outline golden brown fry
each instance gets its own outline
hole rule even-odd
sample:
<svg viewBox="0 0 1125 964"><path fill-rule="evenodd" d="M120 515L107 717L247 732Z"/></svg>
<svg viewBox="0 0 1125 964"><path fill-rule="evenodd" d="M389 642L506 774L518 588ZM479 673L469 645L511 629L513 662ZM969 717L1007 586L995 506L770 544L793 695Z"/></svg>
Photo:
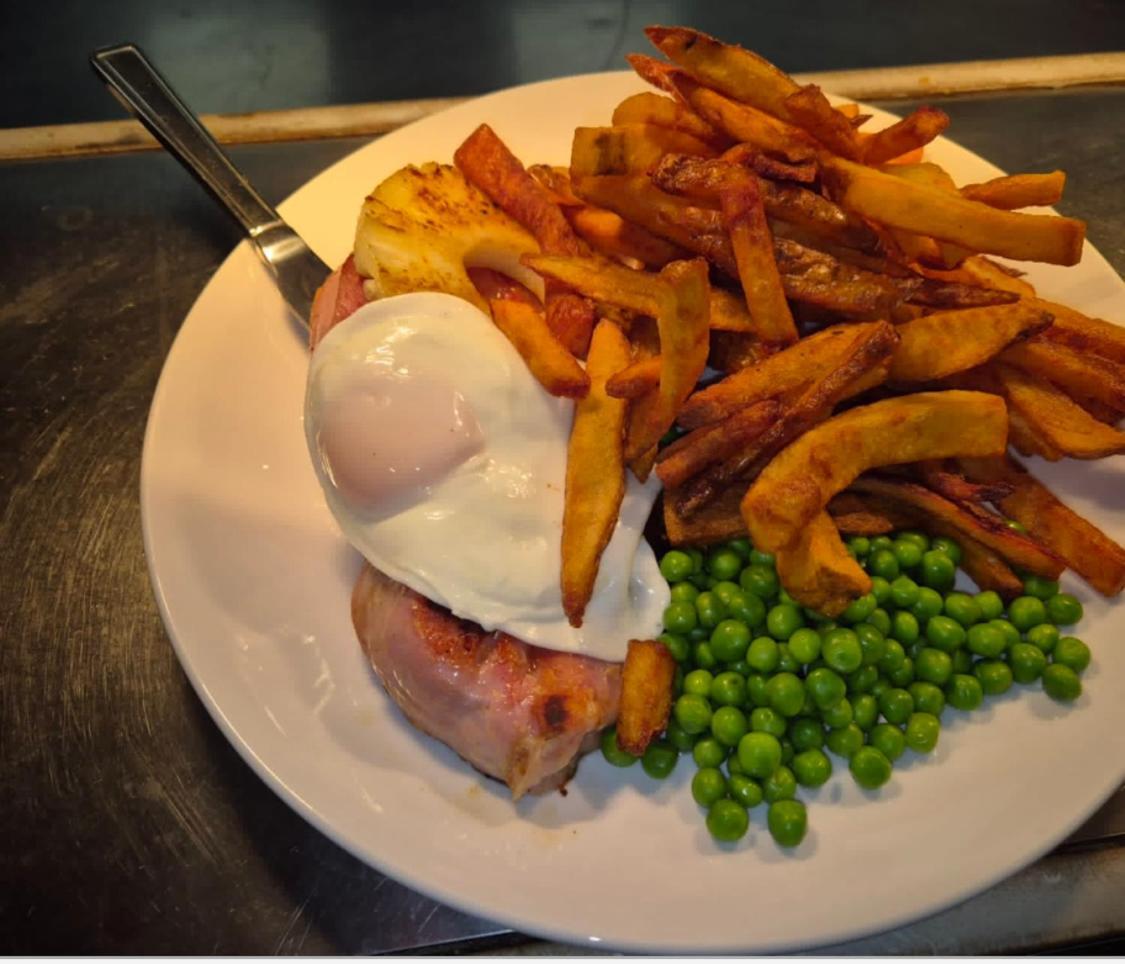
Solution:
<svg viewBox="0 0 1125 964"><path fill-rule="evenodd" d="M629 96L615 108L612 117L612 125L638 124L656 125L687 133L717 149L729 146L729 138L719 132L683 103L669 97L650 92L645 92Z"/></svg>
<svg viewBox="0 0 1125 964"><path fill-rule="evenodd" d="M1022 259L1069 265L1076 264L1080 258L1085 234L1085 223L1075 219L1001 211L946 191L917 183L839 158L826 156L821 159L822 173L836 201L849 210L889 226L930 236L978 251Z"/></svg>
<svg viewBox="0 0 1125 964"><path fill-rule="evenodd" d="M612 397L624 399L634 399L658 388L662 363L662 359L657 355L639 359L613 375L607 382L607 393Z"/></svg>
<svg viewBox="0 0 1125 964"><path fill-rule="evenodd" d="M553 334L540 311L522 301L495 299L490 302L494 322L517 350L534 376L551 395L581 399L589 392L590 379L574 357Z"/></svg>
<svg viewBox="0 0 1125 964"><path fill-rule="evenodd" d="M710 326L713 331L719 331L752 335L757 334L758 328L748 310L744 299L731 292L721 288L712 287L710 294Z"/></svg>
<svg viewBox="0 0 1125 964"><path fill-rule="evenodd" d="M846 117L833 108L819 87L814 84L810 84L789 95L784 101L789 120L805 130L827 148L843 157L858 160L861 152L860 143L855 129Z"/></svg>
<svg viewBox="0 0 1125 964"><path fill-rule="evenodd" d="M963 459L960 463L963 470L972 478L987 482L1004 482L1011 486L1012 492L998 503L1005 515L1021 523L1027 530L1059 556L1097 591L1108 596L1118 595L1125 586L1125 550L1095 526L1065 505L1048 489L1015 460L1000 458L996 459Z"/></svg>
<svg viewBox="0 0 1125 964"><path fill-rule="evenodd" d="M659 452L655 471L667 488L676 488L712 464L720 461L760 436L780 415L781 407L776 401L766 400L749 406L734 413L720 424L706 426L679 438Z"/></svg>
<svg viewBox="0 0 1125 964"><path fill-rule="evenodd" d="M1041 437L1048 447L1070 457L1081 459L1096 459L1125 452L1125 434L1114 427L1098 421L1060 390L1047 382L1035 379L1019 369L1003 364L995 364L994 369L1011 411L1024 419L1035 436Z"/></svg>
<svg viewBox="0 0 1125 964"><path fill-rule="evenodd" d="M1002 557L965 534L948 536L956 539L962 550L961 567L981 591L996 591L1006 603L1024 594L1023 582Z"/></svg>
<svg viewBox="0 0 1125 964"><path fill-rule="evenodd" d="M1094 355L1083 354L1068 346L1048 340L1043 334L1025 341L1011 346L1000 355L1000 360L1016 367L1033 376L1050 381L1085 407L1091 400L1103 409L1119 413L1125 412L1125 367Z"/></svg>
<svg viewBox="0 0 1125 964"><path fill-rule="evenodd" d="M584 612L593 592L601 556L612 535L625 491L624 436L627 402L610 398L605 392L605 380L629 362L629 341L615 324L602 320L595 330L585 371L591 381L588 394L577 402L568 448L562 539L561 589L564 610L572 626L581 626Z"/></svg>
<svg viewBox="0 0 1125 964"><path fill-rule="evenodd" d="M956 538L963 534L995 553L1012 565L1046 578L1056 579L1064 567L1061 559L1031 537L1010 528L1000 516L971 504L959 505L922 486L905 481L865 476L852 482L852 490L919 512L925 519L925 529L950 533Z"/></svg>
<svg viewBox="0 0 1125 964"><path fill-rule="evenodd" d="M1032 286L1010 270L981 255L973 255L963 260L957 268L948 270L934 269L919 265L919 269L926 277L938 280L973 285L995 290L1007 291L1025 299L1035 297L1035 291Z"/></svg>
<svg viewBox="0 0 1125 964"><path fill-rule="evenodd" d="M536 164L528 167L528 174L546 190L551 199L563 209L565 214L567 208L573 206L581 206L585 203L573 193L570 184L569 168L559 167L543 164Z"/></svg>
<svg viewBox="0 0 1125 964"><path fill-rule="evenodd" d="M785 345L797 341L796 327L783 290L773 251L773 240L767 223L756 176L748 173L741 181L724 189L719 196L725 226L729 235L746 303L755 324L755 333L766 343Z"/></svg>
<svg viewBox="0 0 1125 964"><path fill-rule="evenodd" d="M663 514L666 533L672 546L702 546L746 535L746 529L740 513L740 503L746 489L745 482L737 482L720 492L711 502L689 517L683 515L678 509L679 494L676 490L666 489L663 495Z"/></svg>
<svg viewBox="0 0 1125 964"><path fill-rule="evenodd" d="M972 503L991 502L1010 494L1010 487L1002 483L982 483L970 481L950 466L950 461L931 460L916 463L917 472L927 487L955 503L974 502Z"/></svg>
<svg viewBox="0 0 1125 964"><path fill-rule="evenodd" d="M900 279L855 267L829 255L783 237L774 237L775 255L786 295L790 299L851 315L887 316L905 300L917 285L910 285L905 293L900 286Z"/></svg>
<svg viewBox="0 0 1125 964"><path fill-rule="evenodd" d="M1036 298L1032 303L1054 314L1055 321L1044 334L1045 338L1064 345L1084 354L1096 355L1120 364L1125 364L1125 328L1104 320L1088 317L1071 308Z"/></svg>
<svg viewBox="0 0 1125 964"><path fill-rule="evenodd" d="M543 254L525 256L524 263L548 280L556 282L597 301L607 302L640 314L656 317L667 305L672 295L669 285L663 274L654 274L607 263L591 258L578 258Z"/></svg>
<svg viewBox="0 0 1125 964"><path fill-rule="evenodd" d="M836 528L827 512L821 510L798 533L794 544L776 551L776 567L781 584L791 596L801 604L830 617L840 614L852 600L871 591L871 578L847 552Z"/></svg>
<svg viewBox="0 0 1125 964"><path fill-rule="evenodd" d="M663 732L668 722L672 701L676 661L663 643L653 640L630 640L622 671L622 683L616 734L618 746L626 752L638 756L642 755L652 741Z"/></svg>
<svg viewBox="0 0 1125 964"><path fill-rule="evenodd" d="M803 184L812 184L817 180L818 167L814 158L798 163L789 163L769 156L749 144L740 143L724 152L720 159L726 162L749 168L762 177L777 181L791 181Z"/></svg>
<svg viewBox="0 0 1125 964"><path fill-rule="evenodd" d="M836 512L830 503L829 509L832 520L841 536L873 536L889 534L896 529L896 524L886 517L877 513L864 511Z"/></svg>
<svg viewBox="0 0 1125 964"><path fill-rule="evenodd" d="M614 212L579 202L579 206L565 208L565 214L578 235L599 252L623 260L635 261L650 269L658 269L670 261L685 257L686 253L675 245L624 219Z"/></svg>
<svg viewBox="0 0 1125 964"><path fill-rule="evenodd" d="M499 271L482 267L466 267L466 272L481 296L489 302L496 300L510 300L523 302L542 312L542 302L526 286Z"/></svg>
<svg viewBox="0 0 1125 964"><path fill-rule="evenodd" d="M862 160L868 164L882 164L921 148L939 136L949 126L949 117L941 110L924 106L893 124L877 132L862 141Z"/></svg>
<svg viewBox="0 0 1125 964"><path fill-rule="evenodd" d="M1007 434L1007 417L1002 398L978 392L946 391L902 396L851 409L809 430L775 457L760 474L743 500L742 511L755 545L768 552L793 545L801 531L820 513L831 497L848 486L861 473L876 466L947 457L998 454L1005 449Z"/></svg>
<svg viewBox="0 0 1125 964"><path fill-rule="evenodd" d="M898 326L900 341L892 359L889 379L893 382L921 382L934 381L955 373L973 368L988 361L1018 339L1029 337L1050 325L1052 316L1023 302L973 309L934 313Z"/></svg>
<svg viewBox="0 0 1125 964"><path fill-rule="evenodd" d="M689 134L674 129L652 125L631 124L617 127L579 127L574 130L570 167L572 177L618 174L647 173L667 153L704 156L714 156L715 152L707 143Z"/></svg>
<svg viewBox="0 0 1125 964"><path fill-rule="evenodd" d="M961 188L961 194L971 200L979 201L993 207L1009 210L1033 206L1048 206L1057 203L1062 197L1066 179L1065 171L1057 170L1047 174L1022 174L999 177L983 183L967 185Z"/></svg>
<svg viewBox="0 0 1125 964"><path fill-rule="evenodd" d="M739 331L721 330L713 322L708 357L708 366L722 373L734 373L759 362L771 353L764 344L751 333ZM712 313L716 304L712 301Z"/></svg>

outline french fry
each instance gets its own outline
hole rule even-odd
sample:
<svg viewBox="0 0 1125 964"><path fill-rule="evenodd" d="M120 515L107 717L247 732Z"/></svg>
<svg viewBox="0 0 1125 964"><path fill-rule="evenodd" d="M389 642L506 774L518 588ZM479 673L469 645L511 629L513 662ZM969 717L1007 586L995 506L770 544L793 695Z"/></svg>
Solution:
<svg viewBox="0 0 1125 964"><path fill-rule="evenodd" d="M1094 525L1061 502L1052 492L1014 459L962 459L959 464L969 477L986 482L1004 482L1012 488L1011 494L999 501L999 508L1009 517L1019 522L1032 534L1061 558L1097 591L1107 596L1115 596L1125 588L1125 550Z"/></svg>
<svg viewBox="0 0 1125 964"><path fill-rule="evenodd" d="M861 153L860 143L855 129L846 117L833 108L819 87L810 83L786 97L784 102L788 119L808 132L819 142L842 157L858 160Z"/></svg>
<svg viewBox="0 0 1125 964"><path fill-rule="evenodd" d="M653 274L599 261L595 259L548 255L530 255L524 257L524 263L545 278L562 285L596 301L606 302L640 314L655 317L666 308L672 296L671 288L663 274Z"/></svg>
<svg viewBox="0 0 1125 964"><path fill-rule="evenodd" d="M663 515L666 533L672 546L703 546L745 535L746 529L740 513L740 503L746 489L746 483L737 482L722 490L711 502L689 517L682 514L678 509L678 492L666 488L663 495Z"/></svg>
<svg viewBox="0 0 1125 964"><path fill-rule="evenodd" d="M888 162L921 148L939 136L949 126L949 117L942 111L932 107L921 107L900 120L862 140L861 156L864 163L876 165Z"/></svg>
<svg viewBox="0 0 1125 964"><path fill-rule="evenodd" d="M1085 234L1085 223L1071 218L1002 211L952 193L917 183L837 157L824 156L821 160L822 173L836 201L849 210L889 226L930 236L981 252L1021 259L1068 265L1076 264L1080 258Z"/></svg>
<svg viewBox="0 0 1125 964"><path fill-rule="evenodd" d="M1035 297L1035 289L1015 273L986 257L979 255L973 255L963 260L957 268L945 270L919 266L919 271L931 279L978 286L994 290L1002 290L1026 299Z"/></svg>
<svg viewBox="0 0 1125 964"><path fill-rule="evenodd" d="M571 187L569 169L565 167L559 167L543 164L534 164L527 168L528 173L546 190L552 201L560 206L566 212L567 207L584 206L584 202L574 194Z"/></svg>
<svg viewBox="0 0 1125 964"><path fill-rule="evenodd" d="M896 530L896 524L884 516L877 513L857 510L848 512L835 512L830 504L829 509L832 520L841 536L875 536L888 534Z"/></svg>
<svg viewBox="0 0 1125 964"><path fill-rule="evenodd" d="M897 326L900 341L892 358L889 379L893 382L920 382L935 381L955 373L973 368L988 361L1018 339L1027 338L1051 324L1052 316L1023 302L1012 304L931 314Z"/></svg>
<svg viewBox="0 0 1125 964"><path fill-rule="evenodd" d="M1034 539L1010 528L1000 516L970 504L959 505L924 487L907 481L865 476L854 480L851 487L853 491L873 496L918 512L925 519L925 527L933 531L936 527L956 538L963 534L998 555L1011 565L1049 579L1057 578L1064 567L1062 559Z"/></svg>
<svg viewBox="0 0 1125 964"><path fill-rule="evenodd" d="M597 251L618 259L636 262L650 269L659 269L669 262L686 256L686 252L675 245L608 210L588 205L565 208L565 214L578 235Z"/></svg>
<svg viewBox="0 0 1125 964"><path fill-rule="evenodd" d="M607 382L607 393L612 397L623 399L634 399L657 389L663 362L659 355L637 360L612 376Z"/></svg>
<svg viewBox="0 0 1125 964"><path fill-rule="evenodd" d="M572 177L620 174L647 173L667 153L710 157L716 153L707 143L689 134L674 129L652 125L633 124L614 127L579 127L574 130L570 167Z"/></svg>
<svg viewBox="0 0 1125 964"><path fill-rule="evenodd" d="M857 268L821 251L815 250L787 238L774 237L775 256L786 296L791 299L849 315L887 316L908 297L899 286L897 278Z"/></svg>
<svg viewBox="0 0 1125 964"><path fill-rule="evenodd" d="M998 593L1004 601L1009 602L1024 594L1023 582L1003 558L999 555L968 536L963 534L949 537L957 539L962 551L962 557L959 565L982 591L992 590Z"/></svg>
<svg viewBox="0 0 1125 964"><path fill-rule="evenodd" d="M566 349L576 356L585 358L596 319L595 307L591 301L557 289L557 286L547 284L546 322L549 329Z"/></svg>
<svg viewBox="0 0 1125 964"><path fill-rule="evenodd" d="M729 235L747 306L755 323L755 334L768 343L784 345L797 341L796 327L783 290L773 251L773 240L768 227L756 176L748 173L740 182L724 189L719 195L725 226Z"/></svg>
<svg viewBox="0 0 1125 964"><path fill-rule="evenodd" d="M1007 416L1003 400L990 394L954 390L901 396L854 408L813 427L773 458L752 485L742 503L742 511L755 545L768 552L793 545L802 529L810 523L836 493L843 490L864 471L882 465L958 456L999 454L1007 445Z"/></svg>
<svg viewBox="0 0 1125 964"><path fill-rule="evenodd" d="M1125 434L1113 427L1098 421L1060 390L1047 382L1033 378L1021 370L1005 364L997 364L994 370L1011 410L1021 416L1028 424L1034 434L1043 438L1048 446L1067 456L1079 459L1096 459L1125 452Z"/></svg>
<svg viewBox="0 0 1125 964"><path fill-rule="evenodd" d="M671 710L676 663L667 647L658 640L629 640L626 657L622 670L621 693L616 733L617 745L626 752L638 756L643 754L651 742L665 730Z"/></svg>
<svg viewBox="0 0 1125 964"><path fill-rule="evenodd" d="M713 322L708 357L708 366L722 373L733 373L761 361L771 353L764 344L751 333L718 329ZM715 305L713 301L711 310L715 312Z"/></svg>
<svg viewBox="0 0 1125 964"><path fill-rule="evenodd" d="M712 286L710 293L710 328L715 331L753 335L758 334L758 326L749 312L744 299L727 290Z"/></svg>
<svg viewBox="0 0 1125 964"><path fill-rule="evenodd" d="M776 550L776 566L780 582L789 594L801 604L830 617L839 615L852 600L870 591L872 584L870 577L847 552L836 528L827 512L821 510L798 532L795 544Z"/></svg>
<svg viewBox="0 0 1125 964"><path fill-rule="evenodd" d="M495 299L489 302L494 322L521 355L533 375L550 394L561 397L582 398L589 392L590 379L574 357L554 335L539 310L523 301Z"/></svg>
<svg viewBox="0 0 1125 964"><path fill-rule="evenodd" d="M1088 317L1075 310L1053 302L1036 299L1033 303L1053 314L1055 321L1044 334L1044 338L1067 346L1081 353L1095 355L1120 364L1125 364L1125 328L1104 320Z"/></svg>
<svg viewBox="0 0 1125 964"><path fill-rule="evenodd" d="M781 413L781 406L775 401L767 400L756 403L738 411L719 424L706 426L685 435L663 449L657 456L656 473L667 488L675 488L714 463L723 460L734 452L762 435Z"/></svg>
<svg viewBox="0 0 1125 964"><path fill-rule="evenodd" d="M961 194L968 199L982 202L992 207L1009 210L1033 206L1047 206L1055 204L1061 199L1065 185L1066 177L1065 172L1058 170L1045 174L1022 174L999 177L983 183L967 185L961 188Z"/></svg>
<svg viewBox="0 0 1125 964"><path fill-rule="evenodd" d="M741 143L730 148L721 155L720 160L748 168L762 177L777 181L789 181L805 184L814 184L818 175L818 167L814 158L798 163L789 163L769 156L749 144Z"/></svg>
<svg viewBox="0 0 1125 964"><path fill-rule="evenodd" d="M466 272L477 290L486 301L503 300L519 301L542 311L542 302L526 286L499 271L481 267L466 267Z"/></svg>
<svg viewBox="0 0 1125 964"><path fill-rule="evenodd" d="M916 462L915 467L925 485L942 496L956 503L974 502L972 503L993 502L1010 494L1011 488L1003 482L985 483L970 481L957 471L948 466L948 461L935 461Z"/></svg>
<svg viewBox="0 0 1125 964"><path fill-rule="evenodd" d="M1009 439L1013 448L1022 455L1028 456L1037 455L1048 461L1055 462L1061 460L1065 453L1047 441L1025 417L1020 411L1009 408Z"/></svg>
<svg viewBox="0 0 1125 964"><path fill-rule="evenodd" d="M612 117L612 125L637 124L657 125L686 133L718 150L730 145L729 138L719 132L683 103L669 97L650 92L644 92L628 97L615 108Z"/></svg>
<svg viewBox="0 0 1125 964"><path fill-rule="evenodd" d="M593 592L601 556L612 535L625 491L623 435L628 404L605 394L605 380L628 362L630 350L628 339L613 322L603 321L595 329L585 371L590 380L589 393L577 402L568 448L562 536L561 590L564 610L572 626L581 626L584 612Z"/></svg>
<svg viewBox="0 0 1125 964"><path fill-rule="evenodd" d="M1038 336L1009 347L1001 353L1000 360L1040 379L1049 380L1085 407L1090 400L1119 416L1125 411L1125 368L1098 356L1083 354L1068 346Z"/></svg>

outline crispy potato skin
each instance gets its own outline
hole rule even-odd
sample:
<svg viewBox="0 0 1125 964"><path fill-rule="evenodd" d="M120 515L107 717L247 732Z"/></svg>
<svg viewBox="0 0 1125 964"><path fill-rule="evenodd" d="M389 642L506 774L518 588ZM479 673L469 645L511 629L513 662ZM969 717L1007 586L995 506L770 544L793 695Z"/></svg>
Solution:
<svg viewBox="0 0 1125 964"><path fill-rule="evenodd" d="M669 650L657 640L630 640L622 672L622 688L617 728L617 741L622 750L640 756L649 745L666 727L671 709L673 682L676 664Z"/></svg>

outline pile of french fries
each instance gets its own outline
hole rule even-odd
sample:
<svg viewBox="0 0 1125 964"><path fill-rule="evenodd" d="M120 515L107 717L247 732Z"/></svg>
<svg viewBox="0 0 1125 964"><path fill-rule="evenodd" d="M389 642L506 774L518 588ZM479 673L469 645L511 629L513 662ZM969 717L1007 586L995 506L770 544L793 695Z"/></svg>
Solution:
<svg viewBox="0 0 1125 964"><path fill-rule="evenodd" d="M650 27L645 33L667 61L634 54L628 61L657 91L635 94L616 106L609 126L575 130L570 167L523 166L487 125L474 132L454 155L462 175L535 236L542 252L522 258L545 281L542 303L520 285L486 270L471 273L496 320L548 392L577 400L567 473L562 549L562 592L570 622L579 626L622 501L627 470L643 481L654 470L664 484L664 523L672 545L702 545L749 533L756 547L774 553L782 583L795 600L834 616L872 585L840 537L915 527L958 540L971 578L1009 599L1023 592L1019 572L1055 578L1068 566L1104 595L1117 595L1125 585L1125 550L1057 499L1008 453L1094 460L1125 451L1125 330L1037 297L1030 284L986 255L1072 266L1081 256L1085 224L1066 217L1015 210L1058 202L1065 182L1063 172L1016 175L960 187L922 152L949 124L942 111L925 107L881 131L868 132L856 105L833 106L815 85L803 86L757 55L689 29ZM670 662L637 645L654 671L631 674L654 682L621 723L627 734L647 733L667 700L658 681L670 679Z"/></svg>

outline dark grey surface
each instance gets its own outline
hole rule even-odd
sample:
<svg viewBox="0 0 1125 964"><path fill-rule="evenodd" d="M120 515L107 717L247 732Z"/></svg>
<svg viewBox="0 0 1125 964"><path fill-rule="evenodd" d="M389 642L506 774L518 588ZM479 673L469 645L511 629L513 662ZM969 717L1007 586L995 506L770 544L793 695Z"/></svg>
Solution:
<svg viewBox="0 0 1125 964"><path fill-rule="evenodd" d="M89 81L84 59L93 47L129 41L141 44L183 96L199 112L237 112L301 106L480 93L547 77L621 68L625 52L647 49L641 30L650 23L687 24L755 49L792 72L1125 49L1125 14L1119 0L949 0L939 5L913 0L754 0L745 3L708 0L434 0L427 2L332 0L124 0L95 4L82 0L17 3L0 3L0 35L8 40L0 83L0 128L118 117L113 104Z"/></svg>
<svg viewBox="0 0 1125 964"><path fill-rule="evenodd" d="M0 498L4 507L0 535L0 731L5 763L0 773L0 823L8 832L0 857L0 950L12 952L180 953L375 952L422 947L494 946L500 927L453 912L390 881L356 861L294 815L239 760L195 698L172 653L155 608L143 560L138 509L139 461L145 416L164 356L193 299L238 237L200 189L167 156L153 155L0 166L0 411ZM1040 170L1063 165L1071 174L1064 211L1090 219L1090 236L1120 271L1125 269L1125 198L1120 132L1125 124L1125 90L958 101L947 105L956 139L1007 167ZM359 142L332 142L240 149L235 159L273 202ZM1120 794L1083 836L1096 838L1125 832L1125 802ZM885 946L907 951L901 934Z"/></svg>

